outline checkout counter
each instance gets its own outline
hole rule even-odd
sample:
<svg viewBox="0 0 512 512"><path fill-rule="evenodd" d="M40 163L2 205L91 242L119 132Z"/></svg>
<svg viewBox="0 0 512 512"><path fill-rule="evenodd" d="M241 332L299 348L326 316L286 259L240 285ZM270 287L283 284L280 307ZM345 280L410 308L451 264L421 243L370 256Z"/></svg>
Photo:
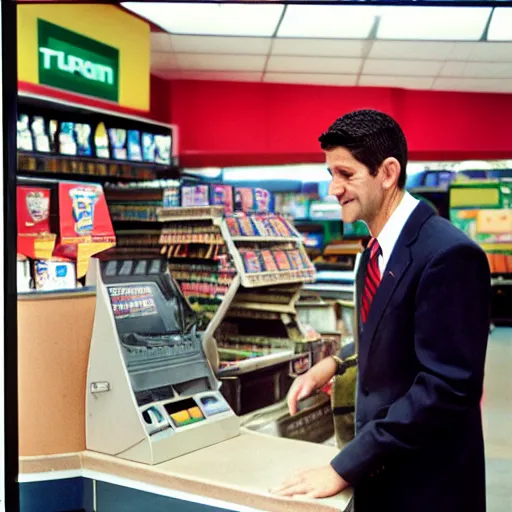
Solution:
<svg viewBox="0 0 512 512"><path fill-rule="evenodd" d="M167 506L193 511L208 508L216 510L321 511L344 511L351 497L350 489L330 499L318 500L279 498L268 492L297 470L328 464L338 451L335 447L284 438L244 428L220 390L220 383L205 353L202 334L196 328L196 319L164 263L159 260L103 260L93 259L94 272L88 273L96 279L96 298L90 295L75 299L67 297L68 303L81 300L87 317L78 319L80 323L94 322L88 351L81 347L81 361L71 361L79 354L74 350L75 340L63 335L62 325L54 320L61 314L49 305L43 308L46 313L34 320L46 323L47 336L53 340L52 350L59 354L57 368L51 359L36 368L43 382L42 373L55 373L54 389L38 389L36 380L20 375L34 405L40 396L53 393L69 401L72 387L74 400L80 396L81 402L65 408L76 413L61 418L84 432L81 443L71 437L66 447L35 443L20 453L20 480L25 511L37 510L37 501L29 499L36 485L40 496L41 485L51 486L62 499L80 495L82 502L67 502L66 509L48 504L48 511L79 509L89 510L132 511ZM70 306L65 323L71 326L81 312ZM66 389L58 374L60 365L66 370ZM26 361L21 373L29 372L35 355L32 350L32 361ZM55 424L63 407L55 414L47 414ZM51 301L48 297L38 297L34 302ZM69 490L77 486L80 492L74 494ZM25 440L31 434L19 432ZM32 323L32 334L39 329ZM27 411L26 404L21 404L22 411ZM37 422L30 426L37 431ZM22 340L29 337L20 332Z"/></svg>

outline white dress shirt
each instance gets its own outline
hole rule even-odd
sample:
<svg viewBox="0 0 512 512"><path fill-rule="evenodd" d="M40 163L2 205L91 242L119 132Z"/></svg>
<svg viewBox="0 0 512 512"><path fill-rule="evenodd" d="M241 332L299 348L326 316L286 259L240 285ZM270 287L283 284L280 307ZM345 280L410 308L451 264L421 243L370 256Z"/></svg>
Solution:
<svg viewBox="0 0 512 512"><path fill-rule="evenodd" d="M381 276L383 275L397 241L403 228L419 201L406 191L398 206L389 218L381 232L377 238L379 244L381 248L381 254L378 261Z"/></svg>

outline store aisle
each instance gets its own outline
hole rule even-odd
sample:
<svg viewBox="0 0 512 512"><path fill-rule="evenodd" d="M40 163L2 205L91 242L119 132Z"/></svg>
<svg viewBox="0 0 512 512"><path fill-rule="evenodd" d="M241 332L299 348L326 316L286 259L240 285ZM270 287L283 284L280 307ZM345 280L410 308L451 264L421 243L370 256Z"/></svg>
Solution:
<svg viewBox="0 0 512 512"><path fill-rule="evenodd" d="M512 328L496 328L493 332L489 341L484 388L483 410L487 465L487 494L488 512L510 512L512 508L512 390L511 382L512 370Z"/></svg>

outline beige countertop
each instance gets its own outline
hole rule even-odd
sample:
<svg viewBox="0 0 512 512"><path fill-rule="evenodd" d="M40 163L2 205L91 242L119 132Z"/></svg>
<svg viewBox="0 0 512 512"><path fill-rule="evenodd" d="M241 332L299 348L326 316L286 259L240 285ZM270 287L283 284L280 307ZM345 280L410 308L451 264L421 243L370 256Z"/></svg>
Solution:
<svg viewBox="0 0 512 512"><path fill-rule="evenodd" d="M282 498L271 495L269 489L277 486L286 478L297 471L327 464L339 451L335 448L322 445L264 435L243 430L240 436L157 465L151 466L89 451L73 454L42 457L20 457L20 473L24 474L77 469L110 475L160 487L225 501L267 511L286 512L296 511L305 512L339 512L345 510L351 495L351 489L331 498L319 500L300 498Z"/></svg>

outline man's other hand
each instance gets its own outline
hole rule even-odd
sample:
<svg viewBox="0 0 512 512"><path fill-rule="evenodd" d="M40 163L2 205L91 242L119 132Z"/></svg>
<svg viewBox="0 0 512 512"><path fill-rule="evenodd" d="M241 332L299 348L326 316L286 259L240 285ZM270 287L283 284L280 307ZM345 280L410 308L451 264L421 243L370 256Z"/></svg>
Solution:
<svg viewBox="0 0 512 512"><path fill-rule="evenodd" d="M305 374L295 379L288 393L287 398L289 413L293 416L297 411L297 402L309 396L315 390L322 387L331 379L332 379L336 371L337 365L332 357L328 357L318 363Z"/></svg>
<svg viewBox="0 0 512 512"><path fill-rule="evenodd" d="M281 486L270 491L272 494L289 497L300 495L310 498L325 498L335 495L349 487L350 484L337 474L335 470L329 465L311 469L296 474L289 479Z"/></svg>

